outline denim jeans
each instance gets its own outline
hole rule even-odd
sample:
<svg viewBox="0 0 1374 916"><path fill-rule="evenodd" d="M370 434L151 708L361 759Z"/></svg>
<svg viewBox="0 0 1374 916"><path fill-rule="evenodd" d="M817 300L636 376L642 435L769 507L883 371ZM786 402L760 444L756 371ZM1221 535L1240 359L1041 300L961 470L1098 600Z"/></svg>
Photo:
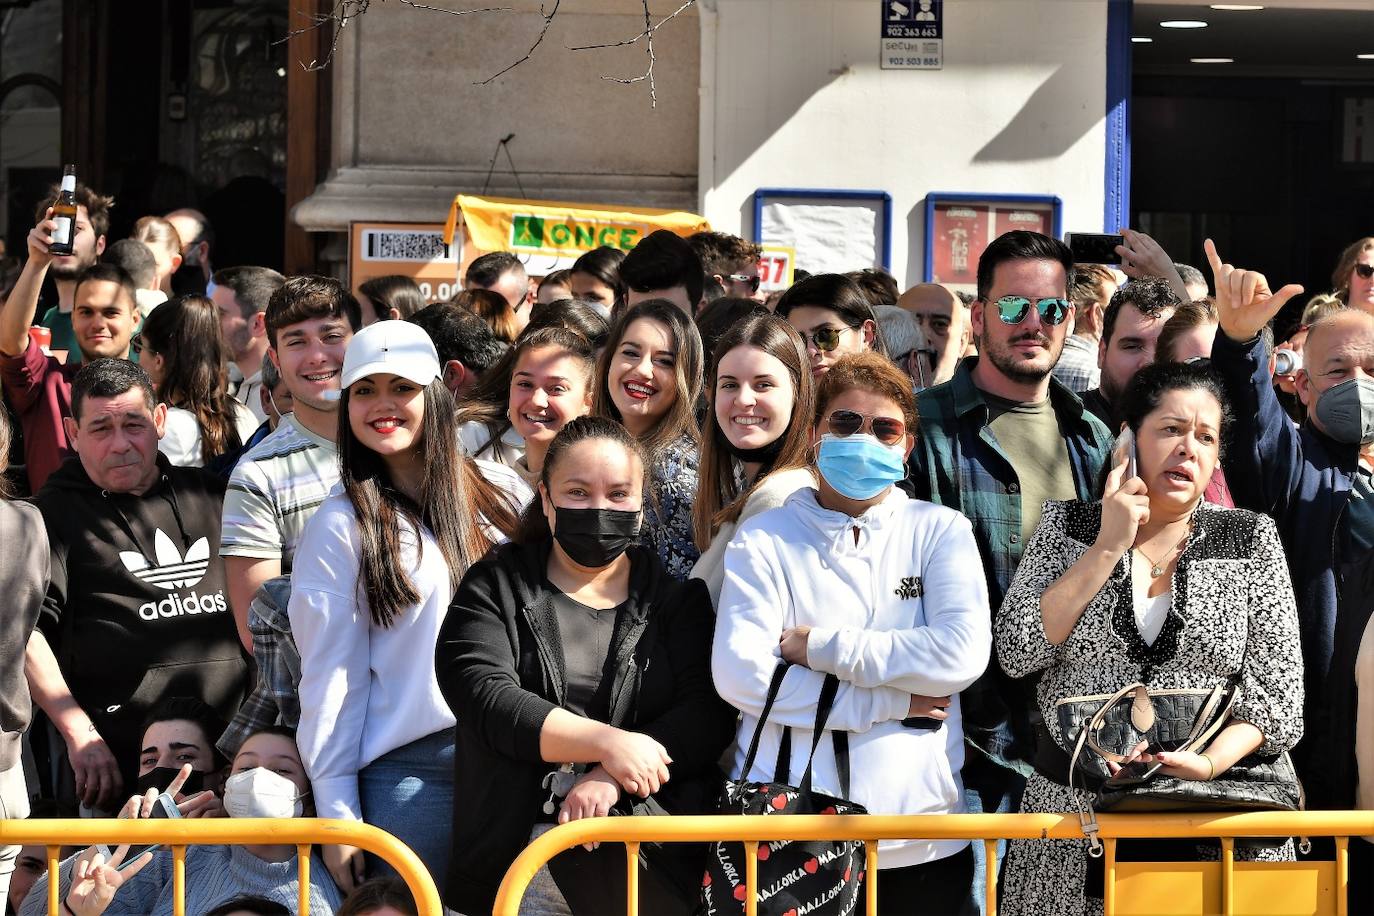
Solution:
<svg viewBox="0 0 1374 916"><path fill-rule="evenodd" d="M425 864L435 881L442 884L446 874L452 835L455 753L455 730L450 728L393 750L364 767L359 774L359 791L364 820L396 837L409 846ZM395 871L381 859L368 855L369 875L394 875Z"/></svg>
<svg viewBox="0 0 1374 916"><path fill-rule="evenodd" d="M968 813L1006 813L1018 811L1027 778L1014 770L1001 766L974 748L966 748L966 758L961 777L965 787L965 801ZM984 913L987 864L982 843L975 841L972 845L974 857L973 891L974 901L980 914ZM999 840L996 847L999 866L1005 859L1007 841Z"/></svg>

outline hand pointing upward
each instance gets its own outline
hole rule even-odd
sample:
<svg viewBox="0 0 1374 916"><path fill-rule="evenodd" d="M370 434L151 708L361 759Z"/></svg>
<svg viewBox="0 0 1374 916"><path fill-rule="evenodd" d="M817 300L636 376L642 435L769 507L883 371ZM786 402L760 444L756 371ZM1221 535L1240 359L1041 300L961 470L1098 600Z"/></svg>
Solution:
<svg viewBox="0 0 1374 916"><path fill-rule="evenodd" d="M1223 263L1212 240L1206 239L1204 248L1214 276L1215 296L1221 330L1233 341L1242 342L1253 340L1290 299L1304 292L1304 288L1297 284L1288 284L1274 293L1262 273L1237 268L1230 264Z"/></svg>

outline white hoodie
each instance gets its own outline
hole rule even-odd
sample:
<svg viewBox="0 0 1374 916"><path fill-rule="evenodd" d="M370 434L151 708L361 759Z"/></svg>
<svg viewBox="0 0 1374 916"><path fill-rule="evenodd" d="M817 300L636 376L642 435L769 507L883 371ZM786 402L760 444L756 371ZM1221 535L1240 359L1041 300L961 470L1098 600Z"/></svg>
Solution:
<svg viewBox="0 0 1374 916"><path fill-rule="evenodd" d="M820 506L815 488L802 488L780 506L742 525L727 549L712 655L713 680L720 695L743 712L735 743L732 776L770 781L784 726L793 728L791 769L786 782L796 786L802 776L824 672L835 674L841 682L827 726L850 733L851 783L848 798L876 814L959 813L965 811L960 771L964 757L959 701L954 696L943 728L930 730L903 727L911 695L952 696L973 683L986 670L991 648L991 617L982 566L969 521L957 511L909 498L894 486L884 500L856 519ZM808 668L789 669L764 731L752 772L740 773L778 658L783 629L809 624ZM880 868L896 868L937 860L961 851L967 841L909 841L881 844ZM831 741L822 741L814 759L813 786L819 792L841 796Z"/></svg>

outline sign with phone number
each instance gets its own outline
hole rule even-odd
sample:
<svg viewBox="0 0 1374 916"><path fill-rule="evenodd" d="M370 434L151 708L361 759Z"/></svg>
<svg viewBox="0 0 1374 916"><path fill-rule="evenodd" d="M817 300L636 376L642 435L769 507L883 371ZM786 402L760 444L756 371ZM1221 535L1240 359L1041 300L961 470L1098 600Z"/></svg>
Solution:
<svg viewBox="0 0 1374 916"><path fill-rule="evenodd" d="M943 0L880 0L881 14L881 42L880 69L943 69Z"/></svg>

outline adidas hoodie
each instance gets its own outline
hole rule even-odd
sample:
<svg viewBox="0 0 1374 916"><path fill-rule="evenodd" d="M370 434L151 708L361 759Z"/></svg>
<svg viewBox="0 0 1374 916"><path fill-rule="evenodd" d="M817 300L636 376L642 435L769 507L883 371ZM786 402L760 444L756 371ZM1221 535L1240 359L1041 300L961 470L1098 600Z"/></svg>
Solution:
<svg viewBox="0 0 1374 916"><path fill-rule="evenodd" d="M852 773L848 799L865 806L870 814L945 814L965 811L960 773L964 752L958 694L985 671L991 650L990 613L981 563L969 520L954 510L910 498L894 486L883 500L856 518L820 506L815 488L804 486L779 506L743 524L727 547L712 655L713 678L719 695L742 712L734 748L731 777L772 781L785 726L792 729L790 772L776 774L779 780L795 787L803 775L824 673L835 674L841 682L826 729L848 731ZM807 668L789 668L765 727L752 772L741 771L779 656L779 641L784 628L809 625ZM880 868L897 868L933 861L959 852L968 842L911 840L881 843ZM911 695L954 696L941 729L904 727ZM816 791L842 797L831 740L822 741L814 757L813 784Z"/></svg>
<svg viewBox="0 0 1374 916"><path fill-rule="evenodd" d="M66 460L34 498L47 526L51 556L51 580L38 625L52 646L72 694L92 720L119 763L126 788L135 782L142 725L152 705L169 696L195 696L230 718L243 698L247 667L229 607L219 544L224 481L199 469L174 467L159 453L159 478L143 496L104 491L93 483L77 457Z"/></svg>

